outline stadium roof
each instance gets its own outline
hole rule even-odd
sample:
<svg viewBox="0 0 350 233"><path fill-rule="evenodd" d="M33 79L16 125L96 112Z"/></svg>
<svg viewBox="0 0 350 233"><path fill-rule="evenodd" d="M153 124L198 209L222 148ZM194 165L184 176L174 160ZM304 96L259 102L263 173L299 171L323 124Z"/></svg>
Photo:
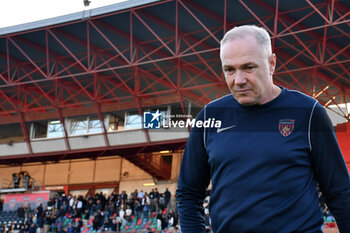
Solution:
<svg viewBox="0 0 350 233"><path fill-rule="evenodd" d="M275 0L240 1L222 0L217 1L203 0L166 0L160 1L148 0L136 1L129 1L74 14L7 28L0 29L0 105L0 123L19 122L19 112L23 112L28 120L36 119L38 111L41 118L50 118L59 107L67 115L74 115L86 111L94 111L96 103L101 107L102 112L139 106L140 108L177 101L183 103L187 100L200 105L228 93L222 73L218 55L220 39L227 30L235 25L248 24L263 25L270 32L278 63L274 78L277 84L302 91L316 98L325 106L350 102L350 79L349 75L350 57L349 29L350 19L349 11L350 3L344 0L309 0L296 2ZM340 115L349 120L349 113L341 110Z"/></svg>
<svg viewBox="0 0 350 233"><path fill-rule="evenodd" d="M18 25L0 28L0 35L4 35L14 33L35 29L64 23L69 22L80 20L84 20L91 17L97 16L116 11L119 11L147 4L154 2L161 1L159 0L130 0L123 2L92 9L82 11L74 13L56 17Z"/></svg>

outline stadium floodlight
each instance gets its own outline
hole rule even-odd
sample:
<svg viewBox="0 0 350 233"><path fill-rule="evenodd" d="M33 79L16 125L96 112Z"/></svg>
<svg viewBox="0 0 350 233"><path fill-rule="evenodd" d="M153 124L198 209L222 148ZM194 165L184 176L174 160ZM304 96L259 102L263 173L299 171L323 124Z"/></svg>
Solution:
<svg viewBox="0 0 350 233"><path fill-rule="evenodd" d="M90 0L83 0L84 4L85 7L89 6L91 2Z"/></svg>

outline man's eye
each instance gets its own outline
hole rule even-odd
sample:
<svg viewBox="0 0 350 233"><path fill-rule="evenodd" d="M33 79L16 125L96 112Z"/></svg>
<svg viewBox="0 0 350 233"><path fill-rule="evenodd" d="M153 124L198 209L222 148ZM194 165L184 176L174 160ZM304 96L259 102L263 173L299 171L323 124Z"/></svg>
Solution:
<svg viewBox="0 0 350 233"><path fill-rule="evenodd" d="M251 65L250 66L246 66L245 69L249 71L254 69L256 67Z"/></svg>

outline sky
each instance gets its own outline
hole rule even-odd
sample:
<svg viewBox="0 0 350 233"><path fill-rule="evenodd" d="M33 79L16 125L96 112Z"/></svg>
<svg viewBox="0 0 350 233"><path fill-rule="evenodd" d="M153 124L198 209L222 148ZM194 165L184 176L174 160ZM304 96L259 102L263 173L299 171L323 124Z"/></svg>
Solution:
<svg viewBox="0 0 350 233"><path fill-rule="evenodd" d="M95 8L116 3L125 1L127 0L90 0L91 2L89 7L84 6L83 0L0 0L0 28L2 28L17 25L36 21L68 14L78 12Z"/></svg>

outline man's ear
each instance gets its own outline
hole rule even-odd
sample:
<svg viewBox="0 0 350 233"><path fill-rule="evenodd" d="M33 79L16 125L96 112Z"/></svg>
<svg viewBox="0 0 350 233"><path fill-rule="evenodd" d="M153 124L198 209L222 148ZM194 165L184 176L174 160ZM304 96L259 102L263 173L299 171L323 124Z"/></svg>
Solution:
<svg viewBox="0 0 350 233"><path fill-rule="evenodd" d="M274 75L273 74L275 70L276 64L276 55L273 53L274 54L270 55L269 62L269 67L270 75Z"/></svg>

